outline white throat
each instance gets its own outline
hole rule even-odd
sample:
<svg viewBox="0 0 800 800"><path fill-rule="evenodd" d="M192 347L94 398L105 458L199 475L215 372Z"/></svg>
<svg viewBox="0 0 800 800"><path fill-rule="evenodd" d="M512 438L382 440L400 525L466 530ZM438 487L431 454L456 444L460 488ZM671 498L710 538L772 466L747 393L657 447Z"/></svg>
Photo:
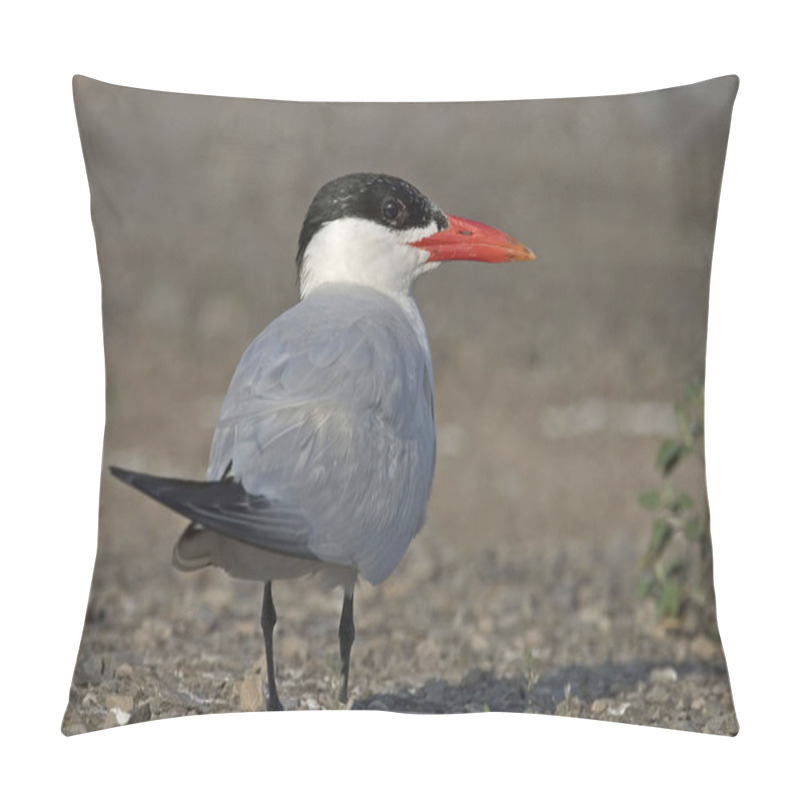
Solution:
<svg viewBox="0 0 800 800"><path fill-rule="evenodd" d="M413 283L418 276L438 266L438 262L428 262L428 252L408 244L433 234L439 229L434 221L426 227L402 231L389 229L372 221L358 218L341 218L324 224L309 243L304 254L300 272L300 290L301 298L318 286L332 282L357 284L397 296L410 296Z"/></svg>

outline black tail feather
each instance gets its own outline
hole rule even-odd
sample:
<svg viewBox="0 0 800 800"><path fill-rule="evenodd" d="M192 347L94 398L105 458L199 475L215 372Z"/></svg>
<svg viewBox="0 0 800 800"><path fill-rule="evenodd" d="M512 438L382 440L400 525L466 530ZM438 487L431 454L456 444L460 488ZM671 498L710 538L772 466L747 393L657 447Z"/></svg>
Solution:
<svg viewBox="0 0 800 800"><path fill-rule="evenodd" d="M229 479L217 481L196 481L147 475L113 466L109 469L115 477L190 520L223 535L250 545L297 557L319 560L309 547L312 530L309 522L299 510L290 505L248 493L240 483Z"/></svg>

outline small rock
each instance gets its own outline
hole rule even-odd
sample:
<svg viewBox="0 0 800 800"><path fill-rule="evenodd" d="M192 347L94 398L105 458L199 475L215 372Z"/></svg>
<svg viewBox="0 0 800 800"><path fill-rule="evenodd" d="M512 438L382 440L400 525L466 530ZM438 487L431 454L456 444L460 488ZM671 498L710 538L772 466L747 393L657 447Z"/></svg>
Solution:
<svg viewBox="0 0 800 800"><path fill-rule="evenodd" d="M109 695L106 700L106 707L113 710L115 708L127 713L132 712L134 705L133 697L129 695Z"/></svg>
<svg viewBox="0 0 800 800"><path fill-rule="evenodd" d="M131 713L119 708L115 707L110 710L115 715L118 726L122 726L127 725L131 717Z"/></svg>
<svg viewBox="0 0 800 800"><path fill-rule="evenodd" d="M126 663L121 663L116 669L115 673L115 677L119 679L128 679L132 676L133 670L130 664Z"/></svg>
<svg viewBox="0 0 800 800"><path fill-rule="evenodd" d="M703 733L707 733L721 735L735 736L738 732L738 726L734 713L728 713L713 717L707 722L703 729Z"/></svg>
<svg viewBox="0 0 800 800"><path fill-rule="evenodd" d="M598 698L593 701L591 708L591 714L603 714L607 709L609 705L609 700L605 698Z"/></svg>
<svg viewBox="0 0 800 800"><path fill-rule="evenodd" d="M691 705L691 709L696 711L704 708L706 704L705 698L701 697L697 697L692 701Z"/></svg>
<svg viewBox="0 0 800 800"><path fill-rule="evenodd" d="M699 635L693 639L690 648L693 655L697 658L704 661L709 661L715 658L718 654L718 647L711 639L704 635Z"/></svg>
<svg viewBox="0 0 800 800"><path fill-rule="evenodd" d="M134 724L151 720L150 719L152 714L150 704L146 703L134 707L128 724Z"/></svg>
<svg viewBox="0 0 800 800"><path fill-rule="evenodd" d="M256 711L261 710L264 706L265 701L264 690L264 682L260 673L251 672L245 677L240 686L240 707L242 711Z"/></svg>
<svg viewBox="0 0 800 800"><path fill-rule="evenodd" d="M667 703L670 698L670 694L666 687L662 683L658 683L653 688L649 690L645 697L648 703L661 704Z"/></svg>
<svg viewBox="0 0 800 800"><path fill-rule="evenodd" d="M117 708L111 708L108 712L103 725L105 729L126 725L130 719L130 713Z"/></svg>
<svg viewBox="0 0 800 800"><path fill-rule="evenodd" d="M668 683L677 681L678 677L676 670L671 667L665 667L661 668L656 668L650 671L650 681L654 683Z"/></svg>
<svg viewBox="0 0 800 800"><path fill-rule="evenodd" d="M80 683L94 683L102 681L106 670L106 665L103 658L97 654L92 654L81 660L77 666L75 676L76 681Z"/></svg>
<svg viewBox="0 0 800 800"><path fill-rule="evenodd" d="M152 647L156 644L163 644L172 636L172 626L167 621L156 618L146 618L133 635L133 641L136 646L140 648L145 648Z"/></svg>
<svg viewBox="0 0 800 800"><path fill-rule="evenodd" d="M63 731L64 735L69 736L77 735L88 732L85 725L81 723L75 723L66 727Z"/></svg>

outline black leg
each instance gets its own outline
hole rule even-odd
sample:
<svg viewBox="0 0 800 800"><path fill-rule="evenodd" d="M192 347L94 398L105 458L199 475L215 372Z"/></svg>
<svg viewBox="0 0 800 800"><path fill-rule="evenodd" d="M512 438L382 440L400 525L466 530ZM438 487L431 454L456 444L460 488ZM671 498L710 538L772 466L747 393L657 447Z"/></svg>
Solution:
<svg viewBox="0 0 800 800"><path fill-rule="evenodd" d="M353 593L345 592L339 629L340 651L342 670L342 682L339 694L339 701L343 703L347 702L350 659L351 648L355 637L355 630L353 612Z"/></svg>
<svg viewBox="0 0 800 800"><path fill-rule="evenodd" d="M267 711L282 711L283 707L279 700L275 678L273 647L273 630L277 620L277 616L272 597L271 582L266 582L264 588L261 622L263 631L266 651L268 690Z"/></svg>

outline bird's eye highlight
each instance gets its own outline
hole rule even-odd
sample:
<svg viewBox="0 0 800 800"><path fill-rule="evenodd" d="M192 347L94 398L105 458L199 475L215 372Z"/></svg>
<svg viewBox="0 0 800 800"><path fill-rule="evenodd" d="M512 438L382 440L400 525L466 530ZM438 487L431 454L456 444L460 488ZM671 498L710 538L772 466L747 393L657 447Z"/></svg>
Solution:
<svg viewBox="0 0 800 800"><path fill-rule="evenodd" d="M404 210L404 206L401 201L390 196L389 198L385 199L382 206L382 213L384 220L391 223L395 223L399 221Z"/></svg>

